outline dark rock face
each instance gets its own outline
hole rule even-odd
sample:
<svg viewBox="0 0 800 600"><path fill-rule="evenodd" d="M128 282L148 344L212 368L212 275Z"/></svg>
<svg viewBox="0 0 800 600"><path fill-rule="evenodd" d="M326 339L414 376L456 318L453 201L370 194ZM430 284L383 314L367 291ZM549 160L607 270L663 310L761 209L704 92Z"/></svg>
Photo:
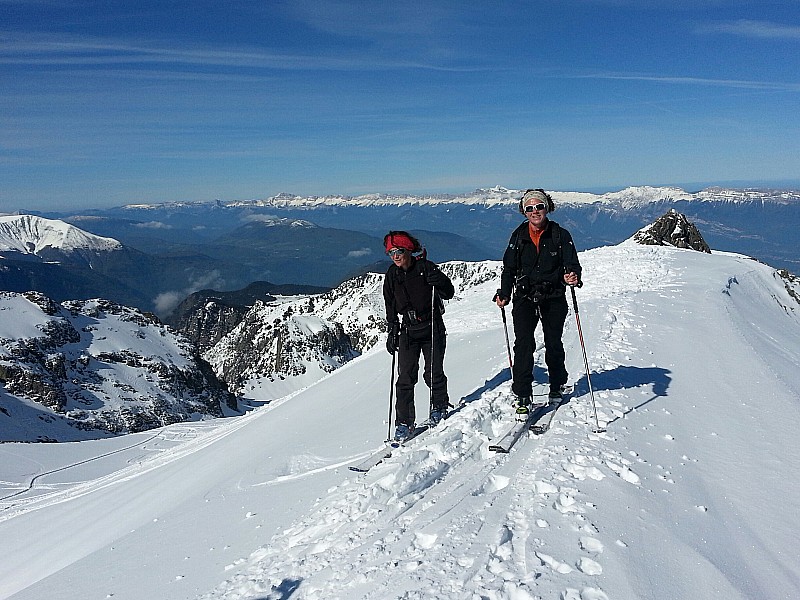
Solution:
<svg viewBox="0 0 800 600"><path fill-rule="evenodd" d="M689 222L686 216L671 208L669 211L650 225L637 232L633 238L637 243L645 245L665 245L696 250L707 253L711 253L710 248L695 225Z"/></svg>

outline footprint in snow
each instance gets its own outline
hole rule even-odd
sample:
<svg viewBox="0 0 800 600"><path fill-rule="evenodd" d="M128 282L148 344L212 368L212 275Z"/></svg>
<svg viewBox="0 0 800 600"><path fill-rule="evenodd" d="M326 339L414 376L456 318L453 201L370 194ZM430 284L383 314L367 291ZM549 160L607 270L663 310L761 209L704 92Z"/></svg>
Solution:
<svg viewBox="0 0 800 600"><path fill-rule="evenodd" d="M596 538L588 536L580 537L580 545L582 549L586 551L591 553L596 554L602 553L604 548L602 542Z"/></svg>
<svg viewBox="0 0 800 600"><path fill-rule="evenodd" d="M493 474L487 478L487 480L480 489L476 491L474 495L490 494L506 488L510 482L510 478L505 476Z"/></svg>
<svg viewBox="0 0 800 600"><path fill-rule="evenodd" d="M561 467L574 478L581 481L587 479L587 478L599 481L605 478L605 476L598 468L591 466L584 466L571 461Z"/></svg>
<svg viewBox="0 0 800 600"><path fill-rule="evenodd" d="M415 540L414 544L417 548L424 549L430 549L435 545L438 538L438 534L428 534L420 532L416 532L415 535Z"/></svg>
<svg viewBox="0 0 800 600"><path fill-rule="evenodd" d="M640 477L626 466L620 465L610 461L606 461L606 465L612 470L621 478L629 483L636 485L640 484Z"/></svg>
<svg viewBox="0 0 800 600"><path fill-rule="evenodd" d="M568 564L561 562L546 554L537 551L535 554L544 565L561 574L567 574L572 572L574 570Z"/></svg>
<svg viewBox="0 0 800 600"><path fill-rule="evenodd" d="M561 493L557 500L554 504L554 508L563 514L574 512L578 512L579 508L577 507L575 498L565 493Z"/></svg>
<svg viewBox="0 0 800 600"><path fill-rule="evenodd" d="M559 491L559 488L555 485L547 481L536 481L535 484L536 493L539 495L544 495L556 493Z"/></svg>
<svg viewBox="0 0 800 600"><path fill-rule="evenodd" d="M589 558L583 557L578 561L577 566L580 571L585 574L590 575L598 575L602 574L602 566L597 562Z"/></svg>

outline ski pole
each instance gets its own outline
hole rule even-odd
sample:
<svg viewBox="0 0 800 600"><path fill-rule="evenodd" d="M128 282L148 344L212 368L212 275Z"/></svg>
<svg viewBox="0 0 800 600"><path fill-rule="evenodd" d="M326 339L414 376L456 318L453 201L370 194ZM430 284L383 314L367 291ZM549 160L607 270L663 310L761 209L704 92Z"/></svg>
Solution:
<svg viewBox="0 0 800 600"><path fill-rule="evenodd" d="M583 355L586 373L596 425L596 428L592 431L595 433L603 433L607 430L600 427L597 412L590 376L588 361L582 331L580 320L578 307L575 290L575 285L570 285L578 333Z"/></svg>
<svg viewBox="0 0 800 600"><path fill-rule="evenodd" d="M510 368L513 372L513 366L511 354L507 322L505 308L506 307L502 306L500 307L504 328L507 353Z"/></svg>
<svg viewBox="0 0 800 600"><path fill-rule="evenodd" d="M434 368L434 345L435 341L434 336L435 308L435 287L432 286L431 317L431 337L430 360L430 376L429 401L430 405L429 410L429 415L433 410L434 403L433 392Z"/></svg>
<svg viewBox="0 0 800 600"><path fill-rule="evenodd" d="M396 348L392 355L392 360L391 381L390 385L389 408L388 427L388 431L387 440L392 440L392 414L393 406L394 388L395 368L397 353Z"/></svg>

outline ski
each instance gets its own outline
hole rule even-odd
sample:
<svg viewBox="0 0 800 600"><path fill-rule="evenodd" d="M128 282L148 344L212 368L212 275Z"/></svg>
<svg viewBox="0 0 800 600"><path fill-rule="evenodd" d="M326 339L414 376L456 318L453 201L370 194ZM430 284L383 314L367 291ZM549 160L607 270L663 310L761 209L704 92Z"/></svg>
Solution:
<svg viewBox="0 0 800 600"><path fill-rule="evenodd" d="M540 435L548 431L554 419L554 417L559 407L566 402L563 398L559 402L548 406L546 412L550 414L547 419L542 423L535 423L530 426L530 431L536 435Z"/></svg>
<svg viewBox="0 0 800 600"><path fill-rule="evenodd" d="M360 463L349 467L350 470L358 472L366 472L392 456L393 450L406 445L417 438L429 429L429 425L417 425L411 435L402 442L398 442L394 440L387 440L384 447L378 450L369 456Z"/></svg>
<svg viewBox="0 0 800 600"><path fill-rule="evenodd" d="M558 402L550 404L548 408L549 415L545 422L531 425L530 429L533 434L540 435L548 431L554 419L557 410L564 404L568 403L567 396L574 391L574 384L567 384L562 386L561 387L562 397Z"/></svg>
<svg viewBox="0 0 800 600"><path fill-rule="evenodd" d="M401 442L393 440L388 441L392 448L398 448L407 444L429 429L429 426L425 424L415 426L414 430L406 439Z"/></svg>
<svg viewBox="0 0 800 600"><path fill-rule="evenodd" d="M524 432L528 431L547 411L548 405L538 407L528 414L526 419L520 421L516 421L512 427L496 442L489 445L489 450L494 452L503 453L508 453Z"/></svg>
<svg viewBox="0 0 800 600"><path fill-rule="evenodd" d="M358 472L366 472L383 461L391 456L393 448L390 443L387 442L384 447L383 447L369 456L360 463L349 467L350 470Z"/></svg>

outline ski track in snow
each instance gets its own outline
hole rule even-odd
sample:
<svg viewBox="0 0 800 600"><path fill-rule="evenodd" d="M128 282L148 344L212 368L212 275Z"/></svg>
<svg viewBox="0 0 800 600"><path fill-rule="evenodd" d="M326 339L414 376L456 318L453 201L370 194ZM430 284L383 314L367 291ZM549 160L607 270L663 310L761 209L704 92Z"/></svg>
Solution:
<svg viewBox="0 0 800 600"><path fill-rule="evenodd" d="M45 482L47 476L79 466L87 462L101 460L106 457L130 449L125 448L38 474L31 478L27 486L5 496L0 507L0 522L13 518L27 512L81 497L100 489L132 479L192 454L235 432L248 424L248 420L266 415L267 411L251 413L237 419L183 423L170 426L159 431L133 446L140 446L143 451L143 456L126 467L94 479L60 485L50 485ZM291 398L293 394L270 406L275 407Z"/></svg>
<svg viewBox="0 0 800 600"><path fill-rule="evenodd" d="M564 337L571 371L581 383L569 403L561 407L549 432L540 437L525 436L507 456L488 452L488 442L510 424L510 382L503 383L462 408L417 443L404 448L363 476L353 475L319 501L311 514L281 533L245 561L230 567L242 570L204 598L300 598L309 600L456 597L494 600L557 597L572 600L603 600L609 597L602 589L603 555L609 546L618 550L628 547L623 540L604 538L591 516L597 509L580 486L587 481L601 484L613 477L623 485L641 486L634 461L608 449L609 434L590 433L593 416L575 332L569 321ZM603 289L595 293L616 300L608 304L605 322L592 327L596 370L613 370L628 361L635 348L626 340L632 331L641 334L647 327L637 312L631 287L668 294L675 281L662 257L647 263L635 261L636 272L620 275L617 261L615 278L603 278L603 263L591 264L596 281L628 282L621 290ZM595 394L600 425L624 417L630 410L621 391L605 390ZM543 360L539 349L536 364Z"/></svg>

